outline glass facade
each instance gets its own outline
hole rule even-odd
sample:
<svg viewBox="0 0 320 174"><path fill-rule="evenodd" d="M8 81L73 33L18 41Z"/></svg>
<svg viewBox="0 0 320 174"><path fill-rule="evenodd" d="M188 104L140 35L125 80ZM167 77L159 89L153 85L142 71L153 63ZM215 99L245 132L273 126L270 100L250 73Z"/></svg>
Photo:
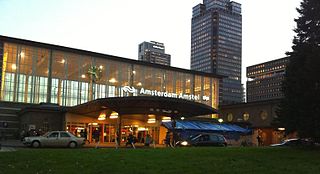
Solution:
<svg viewBox="0 0 320 174"><path fill-rule="evenodd" d="M191 69L209 73L213 73L228 76L224 78L220 84L220 92L219 96L221 97L219 100L221 104L225 104L238 103L243 101L243 92L241 82L241 59L242 37L242 26L241 5L235 2L231 2L228 0L204 0L203 3L198 5L193 8L192 27L191 36Z"/></svg>
<svg viewBox="0 0 320 174"><path fill-rule="evenodd" d="M201 73L169 67L156 65L152 66L147 63L114 57L85 51L81 51L62 47L37 44L33 46L32 42L25 44L3 41L1 49L2 68L1 75L1 100L10 102L37 103L45 102L58 104L62 106L75 106L99 98L128 96L149 95L189 99L206 104L217 109L218 99L218 91L219 79L209 74ZM127 88L133 89L130 92L126 91ZM95 68L95 73L91 71Z"/></svg>

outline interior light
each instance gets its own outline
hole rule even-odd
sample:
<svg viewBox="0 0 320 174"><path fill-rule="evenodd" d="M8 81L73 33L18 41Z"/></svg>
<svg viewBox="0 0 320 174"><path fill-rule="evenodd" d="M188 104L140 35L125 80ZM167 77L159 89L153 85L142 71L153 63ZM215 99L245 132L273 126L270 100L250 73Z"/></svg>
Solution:
<svg viewBox="0 0 320 174"><path fill-rule="evenodd" d="M137 86L142 86L142 84L143 83L139 82L138 81Z"/></svg>
<svg viewBox="0 0 320 174"><path fill-rule="evenodd" d="M115 78L112 78L108 81L111 83L116 83L117 82Z"/></svg>
<svg viewBox="0 0 320 174"><path fill-rule="evenodd" d="M286 129L284 128L278 128L279 131L284 131Z"/></svg>
<svg viewBox="0 0 320 174"><path fill-rule="evenodd" d="M111 119L117 119L119 114L118 113L113 111L109 117Z"/></svg>
<svg viewBox="0 0 320 174"><path fill-rule="evenodd" d="M162 122L171 122L171 117L163 117L162 120Z"/></svg>
<svg viewBox="0 0 320 174"><path fill-rule="evenodd" d="M62 64L66 63L65 62L65 59L63 59L59 62Z"/></svg>
<svg viewBox="0 0 320 174"><path fill-rule="evenodd" d="M136 74L136 71L132 71L133 74Z"/></svg>
<svg viewBox="0 0 320 174"><path fill-rule="evenodd" d="M83 74L82 73L81 78L86 78L85 74Z"/></svg>
<svg viewBox="0 0 320 174"><path fill-rule="evenodd" d="M186 118L182 117L181 116L181 120L184 120Z"/></svg>
<svg viewBox="0 0 320 174"><path fill-rule="evenodd" d="M217 122L222 123L223 121L223 119L221 118L217 120L219 121Z"/></svg>
<svg viewBox="0 0 320 174"><path fill-rule="evenodd" d="M98 120L105 120L106 118L106 114L105 113L101 113L98 118Z"/></svg>
<svg viewBox="0 0 320 174"><path fill-rule="evenodd" d="M16 64L12 64L12 66L11 66L13 70L16 70L17 66L16 68Z"/></svg>
<svg viewBox="0 0 320 174"><path fill-rule="evenodd" d="M21 58L24 58L25 54L26 53L22 52L20 54Z"/></svg>
<svg viewBox="0 0 320 174"><path fill-rule="evenodd" d="M103 66L101 65L100 64L99 69L103 69Z"/></svg>

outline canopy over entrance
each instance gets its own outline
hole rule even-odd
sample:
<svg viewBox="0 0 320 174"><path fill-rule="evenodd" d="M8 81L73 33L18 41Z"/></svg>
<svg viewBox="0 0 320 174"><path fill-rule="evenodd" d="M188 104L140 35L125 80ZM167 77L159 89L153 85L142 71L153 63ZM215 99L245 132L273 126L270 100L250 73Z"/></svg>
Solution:
<svg viewBox="0 0 320 174"><path fill-rule="evenodd" d="M160 115L164 116L175 117L179 116L188 117L203 115L216 114L217 110L209 106L204 104L183 99L175 98L158 97L150 96L131 96L127 97L120 97L104 98L98 99L79 105L69 108L68 111L72 113L96 117L102 111L110 112L114 111L122 115L148 114Z"/></svg>

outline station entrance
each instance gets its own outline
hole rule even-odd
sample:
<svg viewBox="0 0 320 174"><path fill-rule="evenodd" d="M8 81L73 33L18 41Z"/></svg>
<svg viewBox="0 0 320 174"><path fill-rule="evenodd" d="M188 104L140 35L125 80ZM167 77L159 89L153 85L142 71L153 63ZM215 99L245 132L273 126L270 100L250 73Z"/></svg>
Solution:
<svg viewBox="0 0 320 174"><path fill-rule="evenodd" d="M204 104L183 99L147 96L130 96L128 97L120 97L106 98L94 100L68 109L65 118L66 125L66 130L75 134L75 135L85 137L89 143L114 143L118 145L127 141L129 135L134 135L136 143L144 143L146 137L148 133L156 144L162 144L166 134L166 128L161 126L162 122L166 122L177 119L202 115L203 116L211 117L212 114L216 114L217 110L209 106Z"/></svg>

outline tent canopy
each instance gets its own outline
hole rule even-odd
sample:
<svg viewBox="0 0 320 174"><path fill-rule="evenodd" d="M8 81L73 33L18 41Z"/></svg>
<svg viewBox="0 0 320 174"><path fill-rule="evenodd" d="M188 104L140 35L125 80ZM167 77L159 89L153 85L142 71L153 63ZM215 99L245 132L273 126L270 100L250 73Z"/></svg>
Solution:
<svg viewBox="0 0 320 174"><path fill-rule="evenodd" d="M226 132L232 132L243 133L245 134L250 132L251 131L250 129L246 129L236 125L232 124L217 124L208 122L196 121L186 121L176 120L176 125L175 129L182 130L186 130L205 131ZM169 122L163 122L162 125L168 129L171 130L173 129L172 122L173 121Z"/></svg>

